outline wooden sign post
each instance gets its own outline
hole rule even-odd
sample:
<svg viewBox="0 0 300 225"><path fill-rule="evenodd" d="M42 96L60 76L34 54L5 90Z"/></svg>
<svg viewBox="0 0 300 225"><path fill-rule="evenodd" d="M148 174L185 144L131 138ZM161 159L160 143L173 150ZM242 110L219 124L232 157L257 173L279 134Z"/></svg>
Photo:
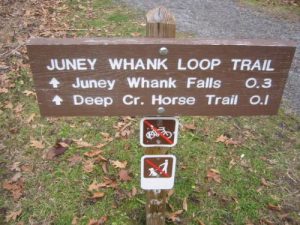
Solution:
<svg viewBox="0 0 300 225"><path fill-rule="evenodd" d="M295 43L286 41L246 40L219 40L175 39L176 27L174 16L166 9L161 6L148 12L146 16L147 22L146 30L147 38L107 38L53 39L37 38L31 39L27 46L40 111L42 116L60 117L65 116L153 116L143 121L146 125L143 134L149 134L142 142L145 147L143 186L147 190L146 213L147 225L165 225L166 195L166 190L148 190L152 187L159 187L159 185L148 185L148 181L162 181L162 189L172 187L175 169L169 165L175 165L176 157L170 158L163 156L168 152L168 148L176 144L177 137L171 135L176 134L176 118L172 122L168 116L194 115L199 116L234 116L275 115L278 111L284 88L295 50ZM159 144L164 147L151 147ZM155 134L157 138L152 138L151 134ZM163 119L152 119L158 116Z"/></svg>
<svg viewBox="0 0 300 225"><path fill-rule="evenodd" d="M147 37L171 38L175 38L176 34L176 24L174 16L164 7L159 7L149 11L146 16L146 33ZM167 190L151 190L146 192L147 197L146 202L146 225L164 225L165 221ZM145 148L144 153L147 155L159 155L166 154L168 149L166 148ZM166 56L168 53L168 49L164 47L161 47L160 52L161 56ZM161 112L163 113L165 109L161 107L160 112L158 108L158 113Z"/></svg>

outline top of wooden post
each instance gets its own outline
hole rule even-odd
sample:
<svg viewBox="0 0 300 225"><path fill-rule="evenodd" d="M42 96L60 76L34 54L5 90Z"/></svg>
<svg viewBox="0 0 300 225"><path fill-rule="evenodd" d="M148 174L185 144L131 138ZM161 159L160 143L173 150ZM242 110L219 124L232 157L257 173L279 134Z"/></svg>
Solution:
<svg viewBox="0 0 300 225"><path fill-rule="evenodd" d="M162 6L160 6L149 11L146 15L146 23L147 21L146 33L147 37L151 37L170 38L175 38L176 30L176 25L175 18L171 12L169 10Z"/></svg>

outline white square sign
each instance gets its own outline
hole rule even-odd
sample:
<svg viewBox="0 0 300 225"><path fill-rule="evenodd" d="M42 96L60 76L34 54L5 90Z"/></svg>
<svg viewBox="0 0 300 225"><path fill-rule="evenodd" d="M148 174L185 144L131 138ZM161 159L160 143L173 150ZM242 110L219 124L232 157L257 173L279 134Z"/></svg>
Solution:
<svg viewBox="0 0 300 225"><path fill-rule="evenodd" d="M142 157L141 162L141 188L145 190L153 190L168 189L172 189L174 185L175 175L176 157L173 155L146 155Z"/></svg>

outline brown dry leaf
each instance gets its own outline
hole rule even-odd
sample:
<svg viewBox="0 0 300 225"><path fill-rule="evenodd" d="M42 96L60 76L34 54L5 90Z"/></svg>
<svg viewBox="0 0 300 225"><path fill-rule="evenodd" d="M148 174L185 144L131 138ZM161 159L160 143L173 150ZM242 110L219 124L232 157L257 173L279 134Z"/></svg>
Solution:
<svg viewBox="0 0 300 225"><path fill-rule="evenodd" d="M124 169L121 169L119 172L119 179L122 181L126 181L124 182L129 181L132 179L129 175L128 171Z"/></svg>
<svg viewBox="0 0 300 225"><path fill-rule="evenodd" d="M107 162L108 160L104 157L102 155L98 155L95 159L94 157L94 161L97 163L102 162Z"/></svg>
<svg viewBox="0 0 300 225"><path fill-rule="evenodd" d="M68 159L69 163L69 166L73 166L82 162L83 158L79 155L74 155Z"/></svg>
<svg viewBox="0 0 300 225"><path fill-rule="evenodd" d="M227 137L227 136L222 134L222 135L217 138L216 141L218 143L220 142L225 144L226 146L231 145L236 145L234 146L239 145L242 143L240 141L234 140L231 138Z"/></svg>
<svg viewBox="0 0 300 225"><path fill-rule="evenodd" d="M101 143L93 147L95 148L102 149L105 145L106 147L107 143Z"/></svg>
<svg viewBox="0 0 300 225"><path fill-rule="evenodd" d="M34 119L34 118L36 115L37 114L33 113L26 119L26 123L28 124L31 123Z"/></svg>
<svg viewBox="0 0 300 225"><path fill-rule="evenodd" d="M44 149L45 147L44 143L42 142L44 141L39 141L32 138L30 140L30 146L38 149Z"/></svg>
<svg viewBox="0 0 300 225"><path fill-rule="evenodd" d="M36 96L36 93L32 91L26 90L22 92L27 96Z"/></svg>
<svg viewBox="0 0 300 225"><path fill-rule="evenodd" d="M91 219L89 221L88 225L101 225L105 224L108 219L108 217L106 216L102 216L99 220Z"/></svg>
<svg viewBox="0 0 300 225"><path fill-rule="evenodd" d="M12 166L10 168L11 171L16 171L17 172L21 171L20 166L21 162L14 162Z"/></svg>
<svg viewBox="0 0 300 225"><path fill-rule="evenodd" d="M186 196L183 200L183 210L186 211L188 210L187 200Z"/></svg>
<svg viewBox="0 0 300 225"><path fill-rule="evenodd" d="M22 209L21 209L17 211L12 211L7 213L6 218L6 222L8 222L12 220L13 221L14 221L18 218L17 217L21 215L22 211Z"/></svg>
<svg viewBox="0 0 300 225"><path fill-rule="evenodd" d="M136 196L137 192L137 191L136 187L133 187L130 194L132 198L133 197Z"/></svg>
<svg viewBox="0 0 300 225"><path fill-rule="evenodd" d="M251 220L247 219L246 224L247 225L254 225L254 224Z"/></svg>
<svg viewBox="0 0 300 225"><path fill-rule="evenodd" d="M195 124L184 124L184 128L188 130L192 131L196 130L196 128Z"/></svg>
<svg viewBox="0 0 300 225"><path fill-rule="evenodd" d="M77 225L78 223L78 217L76 216L74 216L72 220L71 225Z"/></svg>
<svg viewBox="0 0 300 225"><path fill-rule="evenodd" d="M112 165L116 168L123 169L125 169L127 165L127 161L123 161L123 162L116 160L117 161L112 160L110 161Z"/></svg>
<svg viewBox="0 0 300 225"><path fill-rule="evenodd" d="M212 181L212 180L218 183L222 183L221 182L220 172L217 170L213 169L209 169L207 172L207 176L205 177L209 180L207 181Z"/></svg>
<svg viewBox="0 0 300 225"><path fill-rule="evenodd" d="M100 155L98 154L102 154L104 152L101 150L92 150L88 152L83 153L85 154L83 155L91 158Z"/></svg>
<svg viewBox="0 0 300 225"><path fill-rule="evenodd" d="M74 140L74 141L76 144L78 148L89 148L93 146L93 145L87 142L83 141L80 139L78 140Z"/></svg>
<svg viewBox="0 0 300 225"><path fill-rule="evenodd" d="M273 222L267 219L264 219L264 218L260 220L261 225L262 224L271 225L275 225Z"/></svg>
<svg viewBox="0 0 300 225"><path fill-rule="evenodd" d="M6 103L4 107L6 109L13 109L13 104L11 102L7 101L8 102L4 102Z"/></svg>
<svg viewBox="0 0 300 225"><path fill-rule="evenodd" d="M14 200L16 201L20 199L23 194L23 191L24 183L23 179L19 179L17 182L7 181L6 180L3 184L3 188L11 192L12 195Z"/></svg>
<svg viewBox="0 0 300 225"><path fill-rule="evenodd" d="M22 176L22 173L21 172L17 172L10 180L13 182L17 182Z"/></svg>
<svg viewBox="0 0 300 225"><path fill-rule="evenodd" d="M98 220L92 219L90 219L88 223L88 225L98 225Z"/></svg>
<svg viewBox="0 0 300 225"><path fill-rule="evenodd" d="M104 174L108 174L109 172L108 163L107 162L103 162L101 165L102 169L104 173Z"/></svg>
<svg viewBox="0 0 300 225"><path fill-rule="evenodd" d="M170 190L168 190L167 195L167 199L168 199L176 192L172 189Z"/></svg>
<svg viewBox="0 0 300 225"><path fill-rule="evenodd" d="M0 93L4 93L2 94L8 93L8 89L6 88L0 88Z"/></svg>
<svg viewBox="0 0 300 225"><path fill-rule="evenodd" d="M88 190L90 192L97 191L101 188L116 188L117 186L117 185L116 181L109 179L111 178L104 177L104 182L100 183L96 183L98 182L94 180L92 184L89 185Z"/></svg>
<svg viewBox="0 0 300 225"><path fill-rule="evenodd" d="M105 184L101 183L100 184L98 183L94 180L92 184L89 185L88 190L89 191L91 192L99 190L99 188L104 187L105 187Z"/></svg>
<svg viewBox="0 0 300 225"><path fill-rule="evenodd" d="M98 199L104 197L105 193L103 192L94 192L92 197L90 198L94 199Z"/></svg>
<svg viewBox="0 0 300 225"><path fill-rule="evenodd" d="M106 139L110 137L110 134L109 133L101 132L100 133L105 139L106 137Z"/></svg>
<svg viewBox="0 0 300 225"><path fill-rule="evenodd" d="M216 140L217 144L218 142L225 143L228 139L228 137L222 134L222 135L217 138Z"/></svg>
<svg viewBox="0 0 300 225"><path fill-rule="evenodd" d="M177 211L172 213L168 213L167 216L167 218L173 222L179 222L181 221L179 217L184 211L183 210L179 210Z"/></svg>
<svg viewBox="0 0 300 225"><path fill-rule="evenodd" d="M138 32L132 32L131 35L133 37L140 37L142 34Z"/></svg>
<svg viewBox="0 0 300 225"><path fill-rule="evenodd" d="M199 219L197 219L197 223L200 225L204 225L206 224Z"/></svg>
<svg viewBox="0 0 300 225"><path fill-rule="evenodd" d="M68 150L69 146L72 142L72 140L68 139L64 139L62 140L57 140L55 145L48 150L44 155L43 158L46 159L51 160L58 156L63 154Z"/></svg>
<svg viewBox="0 0 300 225"><path fill-rule="evenodd" d="M83 170L88 173L89 173L93 172L94 168L94 161L92 160L85 160L83 164Z"/></svg>
<svg viewBox="0 0 300 225"><path fill-rule="evenodd" d="M33 170L33 166L28 164L25 164L21 166L21 168L22 172L26 173L27 172L32 172Z"/></svg>
<svg viewBox="0 0 300 225"><path fill-rule="evenodd" d="M23 105L19 103L20 104L16 104L18 105L14 108L14 112L17 114L20 114L23 110L24 109Z"/></svg>
<svg viewBox="0 0 300 225"><path fill-rule="evenodd" d="M268 187L269 185L269 183L263 178L261 178L261 184L264 186Z"/></svg>
<svg viewBox="0 0 300 225"><path fill-rule="evenodd" d="M279 206L274 205L270 203L269 203L267 207L268 209L279 212L281 211L281 207Z"/></svg>

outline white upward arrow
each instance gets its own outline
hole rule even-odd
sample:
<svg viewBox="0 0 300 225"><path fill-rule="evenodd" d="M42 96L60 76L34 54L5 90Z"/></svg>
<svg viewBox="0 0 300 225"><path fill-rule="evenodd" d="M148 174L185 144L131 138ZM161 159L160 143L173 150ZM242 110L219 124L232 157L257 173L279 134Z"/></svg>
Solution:
<svg viewBox="0 0 300 225"><path fill-rule="evenodd" d="M52 102L56 103L54 104L57 105L61 105L61 102L63 102L63 99L57 95L53 98Z"/></svg>
<svg viewBox="0 0 300 225"><path fill-rule="evenodd" d="M60 83L56 78L52 78L50 82L48 83L54 87L52 88L58 88L58 86Z"/></svg>

